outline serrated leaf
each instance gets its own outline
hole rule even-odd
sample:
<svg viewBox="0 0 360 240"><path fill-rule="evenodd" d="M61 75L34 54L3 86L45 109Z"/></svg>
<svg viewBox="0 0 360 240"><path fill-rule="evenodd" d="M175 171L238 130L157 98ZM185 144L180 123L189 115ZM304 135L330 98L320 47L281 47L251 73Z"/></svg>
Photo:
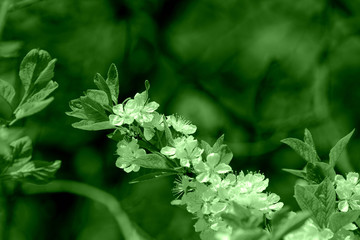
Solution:
<svg viewBox="0 0 360 240"><path fill-rule="evenodd" d="M114 129L115 127L108 121L97 122L89 120L83 120L72 124L73 127L78 129L90 131L105 130L110 129Z"/></svg>
<svg viewBox="0 0 360 240"><path fill-rule="evenodd" d="M0 80L0 96L2 96L9 104L9 106L12 102L15 95L15 91L12 85L6 81L1 79Z"/></svg>
<svg viewBox="0 0 360 240"><path fill-rule="evenodd" d="M26 102L36 102L41 101L47 98L51 93L57 89L59 85L55 82L51 80L50 80L45 87L41 89L36 93L27 99Z"/></svg>
<svg viewBox="0 0 360 240"><path fill-rule="evenodd" d="M311 132L306 128L305 127L304 138L304 142L310 146L316 151L315 148L316 150L315 146L312 136Z"/></svg>
<svg viewBox="0 0 360 240"><path fill-rule="evenodd" d="M334 147L330 150L329 159L330 159L329 161L330 165L334 167L336 163L337 162L349 141L355 130L355 129L348 134L337 142Z"/></svg>
<svg viewBox="0 0 360 240"><path fill-rule="evenodd" d="M159 154L147 154L143 156L131 161L131 163L133 163L139 165L140 167L152 169L169 169L169 167L167 163L167 159L161 155Z"/></svg>
<svg viewBox="0 0 360 240"><path fill-rule="evenodd" d="M115 104L119 103L118 102L119 90L119 83L118 72L116 67L115 64L111 64L111 65L108 71L106 82L110 90L111 96L114 103Z"/></svg>
<svg viewBox="0 0 360 240"><path fill-rule="evenodd" d="M82 96L84 97L80 97L81 103L85 113L89 120L97 122L106 121L108 120L108 117L105 112L102 106L101 105L90 98L86 96Z"/></svg>
<svg viewBox="0 0 360 240"><path fill-rule="evenodd" d="M323 206L322 210L318 210L323 212L320 214L324 216L321 222L319 222L319 226L324 227L325 227L329 220L330 216L334 213L335 209L336 197L335 190L332 182L327 178L318 186L318 187L314 194L315 194L316 198L321 202Z"/></svg>
<svg viewBox="0 0 360 240"><path fill-rule="evenodd" d="M18 120L23 118L34 114L42 110L48 106L54 99L55 98L51 97L47 99L42 101L31 102L27 102L21 105L16 109L15 114L16 119Z"/></svg>
<svg viewBox="0 0 360 240"><path fill-rule="evenodd" d="M317 158L317 154L315 150L309 145L308 144L303 142L300 140L293 138L289 138L281 140L281 142L286 144L289 146L297 153L308 162L314 163L318 161Z"/></svg>
<svg viewBox="0 0 360 240"><path fill-rule="evenodd" d="M294 196L298 204L303 211L309 211L311 214L314 221L320 226L321 226L324 220L324 213L322 212L324 208L320 200L316 198L315 194L312 192L312 188L308 188L308 186L295 185L295 190L295 196Z"/></svg>
<svg viewBox="0 0 360 240"><path fill-rule="evenodd" d="M49 62L51 61L51 57L50 56L46 51L37 49L33 49L25 56L21 63L19 75L25 90L25 95L29 90L32 86L33 86L35 81L39 76L42 71L47 67Z"/></svg>
<svg viewBox="0 0 360 240"><path fill-rule="evenodd" d="M290 169L281 169L284 171L292 174L296 176L300 177L304 179L306 179L306 171L302 170Z"/></svg>
<svg viewBox="0 0 360 240"><path fill-rule="evenodd" d="M87 90L86 95L87 96L91 99L103 106L108 106L109 104L108 96L107 95L104 91L100 90L89 89L91 90Z"/></svg>
<svg viewBox="0 0 360 240"><path fill-rule="evenodd" d="M329 221L329 228L335 233L347 224L352 223L358 219L360 215L360 210L350 210L352 211L344 212L336 212L331 215Z"/></svg>
<svg viewBox="0 0 360 240"><path fill-rule="evenodd" d="M57 160L53 162L37 161L30 161L24 164L20 167L14 171L14 170L9 168L5 175L0 176L5 179L19 180L24 181L40 184L49 182L52 178L53 179L56 172L60 167L61 165L61 161Z"/></svg>
<svg viewBox="0 0 360 240"><path fill-rule="evenodd" d="M161 172L156 172L143 175L134 179L129 182L131 184L133 184L146 181L157 178L165 177L175 175L178 173L176 172L169 172L159 171Z"/></svg>
<svg viewBox="0 0 360 240"><path fill-rule="evenodd" d="M109 87L106 82L104 78L98 73L97 73L94 78L94 82L98 88L100 90L101 90L107 94L109 105L110 103L112 107L113 106L112 97Z"/></svg>

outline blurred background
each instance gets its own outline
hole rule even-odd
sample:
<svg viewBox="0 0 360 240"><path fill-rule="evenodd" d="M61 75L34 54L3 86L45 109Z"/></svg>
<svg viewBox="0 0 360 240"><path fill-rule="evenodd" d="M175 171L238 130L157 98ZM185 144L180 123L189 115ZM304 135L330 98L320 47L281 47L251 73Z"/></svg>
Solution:
<svg viewBox="0 0 360 240"><path fill-rule="evenodd" d="M302 169L306 163L291 150L279 142L286 137L302 138L305 127L312 132L320 157L326 161L331 146L360 124L360 6L356 1L346 0L291 1L281 0L226 0L77 0L12 0L19 5L9 11L0 46L0 77L19 87L17 72L20 61L31 48L46 49L57 61L54 78L60 85L55 94L55 100L47 109L23 122L34 143L34 158L48 160L62 159L62 166L56 178L80 181L105 190L117 198L133 222L153 239L199 239L193 228L194 221L185 209L170 205L174 177L158 179L132 185L128 183L137 174L128 174L115 167L115 143L105 137L108 132L86 132L70 127L75 120L65 115L69 101L80 96L86 89L95 88L93 77L97 71L104 76L111 63L117 64L120 75L120 94L122 99L144 90L144 82L147 78L151 84L150 97L161 105L159 111L167 114L180 113L198 126L196 137L213 143L222 133L235 156L231 164L236 171L261 171L271 180L267 191L276 192L293 211L298 210L293 194L293 186L297 179L281 169L284 168ZM19 196L14 203L14 214L10 228L12 240L43 239L114 240L123 238L112 215L101 205L71 194L43 194L30 196ZM360 133L356 131L338 168L339 173L359 171Z"/></svg>

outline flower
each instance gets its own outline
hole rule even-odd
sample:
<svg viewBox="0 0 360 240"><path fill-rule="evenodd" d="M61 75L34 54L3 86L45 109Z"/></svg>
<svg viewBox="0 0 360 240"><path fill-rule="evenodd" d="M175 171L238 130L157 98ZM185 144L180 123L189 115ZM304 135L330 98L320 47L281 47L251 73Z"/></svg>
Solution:
<svg viewBox="0 0 360 240"><path fill-rule="evenodd" d="M179 115L173 116L175 115L171 115L167 117L167 121L168 125L173 127L176 131L184 134L187 135L195 133L195 132L197 128L195 125L191 124L192 123L188 120Z"/></svg>
<svg viewBox="0 0 360 240"><path fill-rule="evenodd" d="M154 111L159 107L159 103L153 102L147 103L148 98L147 97L147 93L145 90L144 92L135 94L134 99L129 99L126 103L122 104L114 105L113 110L114 114L109 115L109 119L111 124L116 126L120 126L124 124L132 124L135 120L141 124L151 122L154 116Z"/></svg>
<svg viewBox="0 0 360 240"><path fill-rule="evenodd" d="M124 171L128 173L132 171L137 172L140 168L141 167L134 163L131 163L136 159L145 155L146 155L146 153L144 149L139 148L139 145L137 144L137 140L133 138L130 143L124 140L120 141L117 146L117 153L119 156L116 162L116 166L120 168L124 169Z"/></svg>
<svg viewBox="0 0 360 240"><path fill-rule="evenodd" d="M206 162L201 161L196 164L194 164L194 168L197 173L199 173L196 178L199 182L218 182L222 179L221 178L218 174L223 174L232 171L231 167L228 165L224 163L220 163L220 155L217 153L212 153L207 156L206 161Z"/></svg>
<svg viewBox="0 0 360 240"><path fill-rule="evenodd" d="M192 164L197 163L201 161L201 155L203 151L203 149L198 148L198 143L196 139L195 140L193 136L188 136L190 137L181 137L174 139L174 146L172 147L168 146L164 147L161 149L161 153L167 156L171 159L175 159L176 158L180 159L180 165L184 167L190 167L192 162Z"/></svg>
<svg viewBox="0 0 360 240"><path fill-rule="evenodd" d="M336 186L335 190L337 194L340 201L338 204L338 207L341 212L347 212L349 209L349 207L354 210L359 210L360 208L360 191L359 178L359 174L354 172L347 173L346 180L343 176L339 175L335 175L335 182Z"/></svg>

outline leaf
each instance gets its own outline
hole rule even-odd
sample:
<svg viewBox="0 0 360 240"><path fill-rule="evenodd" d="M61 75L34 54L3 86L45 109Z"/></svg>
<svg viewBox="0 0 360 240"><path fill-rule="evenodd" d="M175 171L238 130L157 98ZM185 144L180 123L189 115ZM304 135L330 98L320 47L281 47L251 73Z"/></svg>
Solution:
<svg viewBox="0 0 360 240"><path fill-rule="evenodd" d="M118 102L119 90L119 83L118 72L116 67L115 64L111 64L111 65L108 71L106 82L110 90L111 96L114 103L115 104L119 103Z"/></svg>
<svg viewBox="0 0 360 240"><path fill-rule="evenodd" d="M15 171L11 171L10 168L8 173L2 176L2 178L16 180L20 180L39 184L46 183L53 179L56 172L60 167L61 165L61 161L57 160L53 162L37 161L30 161L26 163L19 168Z"/></svg>
<svg viewBox="0 0 360 240"><path fill-rule="evenodd" d="M42 110L48 106L54 99L55 98L51 97L47 99L42 101L31 102L27 102L19 106L15 112L15 116L17 120L34 114Z"/></svg>
<svg viewBox="0 0 360 240"><path fill-rule="evenodd" d="M87 90L86 95L87 96L91 99L103 106L108 106L109 104L108 96L107 95L104 91L100 90L96 90L90 89L91 90Z"/></svg>
<svg viewBox="0 0 360 240"><path fill-rule="evenodd" d="M163 116L164 128L165 136L167 143L166 145L173 146L174 146L174 142L172 134L170 129L165 118L165 116Z"/></svg>
<svg viewBox="0 0 360 240"><path fill-rule="evenodd" d="M25 90L25 95L33 85L35 81L39 76L42 71L47 67L51 59L50 55L46 52L47 51L37 49L33 49L25 56L21 63L19 75Z"/></svg>
<svg viewBox="0 0 360 240"><path fill-rule="evenodd" d="M156 178L165 177L178 174L177 172L173 172L161 171L159 172L155 172L143 175L134 179L129 182L131 184L133 184L150 180Z"/></svg>
<svg viewBox="0 0 360 240"><path fill-rule="evenodd" d="M103 121L107 121L108 119L108 117L105 112L102 106L101 105L90 98L86 96L82 96L84 97L80 97L81 103L82 106L85 112L85 114L88 118L89 120L97 122Z"/></svg>
<svg viewBox="0 0 360 240"><path fill-rule="evenodd" d="M360 210L351 210L353 211L343 212L336 212L331 215L329 221L329 228L335 233L339 230L346 225L355 221L359 218L360 214Z"/></svg>
<svg viewBox="0 0 360 240"><path fill-rule="evenodd" d="M55 64L57 60L56 59L52 59L47 65L41 72L35 81L34 85L37 86L37 89L40 89L47 85L49 81L51 81L54 76L54 72Z"/></svg>
<svg viewBox="0 0 360 240"><path fill-rule="evenodd" d="M330 150L329 159L330 159L329 161L330 165L334 167L336 163L337 162L349 141L355 130L355 129L348 134L337 142L335 146Z"/></svg>
<svg viewBox="0 0 360 240"><path fill-rule="evenodd" d="M320 226L321 226L324 220L324 215L322 212L323 208L324 208L320 200L318 200L313 192L311 190L313 189L308 186L295 185L295 198L298 204L303 211L309 211L311 214L314 221Z"/></svg>
<svg viewBox="0 0 360 240"><path fill-rule="evenodd" d="M108 121L97 122L90 120L83 120L72 124L73 127L78 129L90 131L105 130L110 129L114 129L115 127Z"/></svg>
<svg viewBox="0 0 360 240"><path fill-rule="evenodd" d="M317 154L315 150L309 145L305 143L300 140L293 138L289 138L281 140L281 142L286 144L289 146L297 153L308 162L314 163L318 161L317 158Z"/></svg>
<svg viewBox="0 0 360 240"><path fill-rule="evenodd" d="M150 84L148 80L145 80L145 87L147 92L148 92L150 88Z"/></svg>
<svg viewBox="0 0 360 240"><path fill-rule="evenodd" d="M306 168L305 166L306 172L306 176L307 180L315 183L319 184L326 178L328 178L332 180L334 179L336 174L333 168L329 164L322 162L318 162L314 164L312 163L307 163Z"/></svg>
<svg viewBox="0 0 360 240"><path fill-rule="evenodd" d="M336 197L335 190L332 182L327 178L318 186L318 187L314 194L315 194L316 198L322 203L323 207L323 208L318 210L323 212L320 214L324 215L322 221L318 223L320 227L325 227L329 220L330 216L334 213L335 209Z"/></svg>
<svg viewBox="0 0 360 240"><path fill-rule="evenodd" d="M233 157L233 154L231 150L228 146L223 144L220 148L219 150L220 154L220 160L221 158L220 163L222 163L229 164L231 161Z"/></svg>
<svg viewBox="0 0 360 240"><path fill-rule="evenodd" d="M25 136L10 143L10 147L12 147L12 155L14 165L23 164L27 162L31 159L32 153L32 143L31 139L27 136Z"/></svg>
<svg viewBox="0 0 360 240"><path fill-rule="evenodd" d="M282 224L273 225L273 228L271 240L280 240L289 233L302 227L308 218L312 215L308 212L301 212L299 213L298 213L293 217L289 219L283 219L283 220L279 222Z"/></svg>
<svg viewBox="0 0 360 240"><path fill-rule="evenodd" d="M59 85L55 82L51 80L51 81L48 82L46 86L36 93L27 99L26 102L36 102L41 101L47 98L53 91L57 89Z"/></svg>
<svg viewBox="0 0 360 240"><path fill-rule="evenodd" d="M224 138L224 134L222 134L217 140L214 144L213 147L212 146L214 152L219 152L221 147L223 146Z"/></svg>
<svg viewBox="0 0 360 240"><path fill-rule="evenodd" d="M15 95L15 91L12 85L6 81L1 79L0 80L0 96L2 96L9 104L9 106L12 102Z"/></svg>
<svg viewBox="0 0 360 240"><path fill-rule="evenodd" d="M13 113L13 109L9 102L2 96L0 94L0 117L4 119L10 119ZM1 118L0 120L0 125L1 123ZM4 121L5 123L7 122L5 121Z"/></svg>
<svg viewBox="0 0 360 240"><path fill-rule="evenodd" d="M104 78L98 73L97 73L94 78L94 82L98 88L100 90L101 90L107 94L109 105L110 103L112 107L113 105L111 93L109 87L106 82Z"/></svg>
<svg viewBox="0 0 360 240"><path fill-rule="evenodd" d="M69 102L69 105L72 111L70 112L66 112L67 115L70 116L82 119L88 119L88 118L85 113L85 111L83 107L80 99L74 99Z"/></svg>
<svg viewBox="0 0 360 240"><path fill-rule="evenodd" d="M301 178L306 179L306 171L302 170L288 169L281 169L284 171L292 174L296 176L301 177Z"/></svg>
<svg viewBox="0 0 360 240"><path fill-rule="evenodd" d="M200 142L200 148L203 149L204 149L204 151L205 157L211 153L212 153L212 148L206 141L202 140Z"/></svg>
<svg viewBox="0 0 360 240"><path fill-rule="evenodd" d="M311 132L306 128L305 127L304 138L304 142L310 146L316 151L315 149L315 145L313 140Z"/></svg>
<svg viewBox="0 0 360 240"><path fill-rule="evenodd" d="M154 169L169 169L169 167L167 163L167 159L161 155L159 154L147 154L143 156L135 159L136 160L131 160L131 164L132 163L139 165L140 167Z"/></svg>

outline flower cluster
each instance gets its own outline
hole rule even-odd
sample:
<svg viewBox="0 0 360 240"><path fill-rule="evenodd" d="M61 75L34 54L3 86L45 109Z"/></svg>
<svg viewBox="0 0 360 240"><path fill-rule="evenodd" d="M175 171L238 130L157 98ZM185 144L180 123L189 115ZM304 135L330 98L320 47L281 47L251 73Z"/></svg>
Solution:
<svg viewBox="0 0 360 240"><path fill-rule="evenodd" d="M350 207L353 210L360 210L360 191L359 178L359 174L354 172L351 172L347 174L346 179L342 176L340 175L336 175L335 180L336 187L335 190L339 199L338 208L341 212L348 212Z"/></svg>
<svg viewBox="0 0 360 240"><path fill-rule="evenodd" d="M268 180L261 173L234 174L229 164L232 154L226 145L219 141L212 147L204 142L200 142L191 135L195 133L197 127L179 115L173 115L165 117L155 111L160 106L155 102L149 102L147 90L142 93L134 95L135 97L113 107L113 113L109 117L109 122L118 129L125 136L118 142L117 149L118 158L116 163L117 167L124 169L126 172L139 171L140 167L149 167L149 163L142 165L148 155L152 155L151 161L158 161L162 168L167 167L161 161L169 161L178 172L179 177L176 181L174 191L178 197L171 204L185 206L188 211L196 216L197 220L194 226L196 231L200 233L201 239L214 239L215 232L232 233L232 228L222 218L221 214L233 212L233 204L236 203L250 210L254 214L271 218L272 213L282 208L283 204L279 202L280 198L275 194L269 194L262 192L268 187ZM146 149L152 154L146 154Z"/></svg>

